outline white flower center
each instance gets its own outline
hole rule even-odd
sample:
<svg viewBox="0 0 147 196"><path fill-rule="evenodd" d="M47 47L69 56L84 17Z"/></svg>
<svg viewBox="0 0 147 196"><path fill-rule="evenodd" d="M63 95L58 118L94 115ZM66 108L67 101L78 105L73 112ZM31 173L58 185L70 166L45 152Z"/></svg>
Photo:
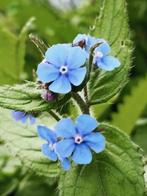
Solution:
<svg viewBox="0 0 147 196"><path fill-rule="evenodd" d="M64 66L64 65L60 67L60 73L64 74L68 72L68 70L67 66Z"/></svg>
<svg viewBox="0 0 147 196"><path fill-rule="evenodd" d="M104 56L102 52L98 51L96 52L95 53L95 57L102 58Z"/></svg>
<svg viewBox="0 0 147 196"><path fill-rule="evenodd" d="M80 144L83 142L83 138L79 135L78 135L76 136L75 137L75 143Z"/></svg>
<svg viewBox="0 0 147 196"><path fill-rule="evenodd" d="M53 143L55 144L49 144L49 147L51 151L54 151L55 149L55 145L57 144Z"/></svg>

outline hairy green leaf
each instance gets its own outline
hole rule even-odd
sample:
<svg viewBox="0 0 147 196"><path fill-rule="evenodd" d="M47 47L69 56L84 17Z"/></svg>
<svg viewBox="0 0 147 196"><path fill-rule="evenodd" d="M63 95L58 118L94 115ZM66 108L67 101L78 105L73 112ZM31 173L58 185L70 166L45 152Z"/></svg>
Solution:
<svg viewBox="0 0 147 196"><path fill-rule="evenodd" d="M60 196L104 196L125 196L123 195L132 196L136 196L134 195L143 196L145 187L144 183L143 170L143 164L141 158L141 154L137 151L138 147L133 143L131 141L125 134L116 128L106 124L101 124L100 129L104 130L104 134L106 138L107 143L105 151L95 156L92 164L85 166L77 166L68 172L62 174L60 181L59 188L60 192Z"/></svg>
<svg viewBox="0 0 147 196"><path fill-rule="evenodd" d="M3 118L0 118L0 134L1 138L5 143L8 149L11 153L12 155L16 157L21 161L23 165L34 171L36 174L46 176L49 178L52 177L56 177L58 176L59 168L56 162L50 162L41 152L41 146L45 141L41 140L37 135L36 126L32 126L24 125L20 123L15 124L17 123L12 119L11 115L11 111L2 109L0 111L0 116ZM43 123L47 124L47 125L51 126L54 122L52 118L48 116L47 120L41 120L41 122L38 118L38 124Z"/></svg>
<svg viewBox="0 0 147 196"><path fill-rule="evenodd" d="M53 101L48 102L44 101L41 97L42 89L39 88L36 84L32 82L28 82L28 83L22 85L8 86L0 87L0 106L4 108L15 110L18 110L28 112L35 112L48 111L51 109L55 108L57 109L61 104L65 103L68 97L69 96L62 97Z"/></svg>
<svg viewBox="0 0 147 196"><path fill-rule="evenodd" d="M118 106L118 112L113 114L112 115L112 119L111 123L119 127L127 133L130 134L137 120L140 116L142 113L144 109L147 104L147 91L145 90L147 86L147 77L143 78L145 79L141 79L137 86L133 87L131 95L128 95L124 98L123 103Z"/></svg>
<svg viewBox="0 0 147 196"><path fill-rule="evenodd" d="M132 47L131 45L129 32L127 15L126 10L126 4L125 0L118 0L120 1L112 0L106 0L102 1L98 1L100 5L100 3L101 3L99 16L95 25L95 30L93 34L97 37L106 39L110 44L112 48L112 52L111 54L115 56L120 60L121 64L121 66L113 71L109 72L108 71L106 72L98 70L93 72L89 84L89 88L90 104L95 104L105 102L118 93L119 93L122 88L123 88L127 81L128 75L130 69L130 65L131 61L130 60Z"/></svg>

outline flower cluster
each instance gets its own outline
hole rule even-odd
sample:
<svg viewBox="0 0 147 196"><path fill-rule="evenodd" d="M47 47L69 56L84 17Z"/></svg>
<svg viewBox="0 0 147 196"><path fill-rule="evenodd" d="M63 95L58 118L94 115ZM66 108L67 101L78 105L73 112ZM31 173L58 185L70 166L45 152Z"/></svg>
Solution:
<svg viewBox="0 0 147 196"><path fill-rule="evenodd" d="M56 44L46 50L45 57L42 62L38 65L37 70L38 83L40 88L43 89L41 96L44 101L49 102L54 100L58 98L59 94L65 94L78 89L74 87L80 86L83 87L89 78L91 70L97 69L98 68L104 71L111 71L120 66L119 60L115 57L110 55L111 49L109 45L106 40L102 39L98 39L89 35L83 34L78 34L75 38L71 44ZM37 126L38 135L47 142L42 145L42 150L43 154L53 161L59 160L64 170L69 170L71 162L73 162L78 165L79 164L89 164L92 160L92 156L93 152L98 153L102 152L105 148L105 138L97 129L99 124L96 119L92 117L88 114L83 114L78 116L75 123L73 122L71 118L64 118L58 121L54 128L51 129L43 125ZM18 111L13 111L12 114L13 117L16 121L20 121L24 123L29 119L31 124L35 123L35 119L32 114ZM86 104L83 99L84 108ZM86 70L88 66L90 69ZM93 69L90 68L93 66Z"/></svg>
<svg viewBox="0 0 147 196"><path fill-rule="evenodd" d="M53 129L50 129L45 126L38 126L38 133L41 138L45 140L46 140L46 144L43 144L42 149L43 154L49 158L50 160L55 161L59 160L61 163L62 167L67 171L70 167L70 162L71 160L75 162L75 164L89 164L92 160L92 150L97 153L99 153L103 151L105 147L105 140L104 136L100 133L95 131L97 128L99 124L96 120L89 115L85 114L81 114L76 120L76 121L75 125L71 119L72 118L64 118L59 121Z"/></svg>
<svg viewBox="0 0 147 196"><path fill-rule="evenodd" d="M98 39L89 35L82 34L77 35L72 44L58 44L54 45L47 50L45 54L45 59L38 65L37 72L38 80L48 85L49 91L56 93L64 94L68 93L72 91L72 87L81 85L85 78L87 73L86 66L87 61L90 55L94 56L93 57L93 61L91 66L95 65L101 69L107 71L111 71L116 68L120 66L120 62L117 58L110 55L111 48L107 42L103 39ZM93 53L91 55L91 48L94 47Z"/></svg>

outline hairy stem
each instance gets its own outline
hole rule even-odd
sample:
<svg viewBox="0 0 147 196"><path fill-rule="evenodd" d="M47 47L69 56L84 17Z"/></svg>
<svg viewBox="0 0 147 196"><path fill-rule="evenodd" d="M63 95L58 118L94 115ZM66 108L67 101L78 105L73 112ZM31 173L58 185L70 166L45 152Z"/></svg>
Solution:
<svg viewBox="0 0 147 196"><path fill-rule="evenodd" d="M59 121L60 119L60 117L52 110L50 110L49 113L56 121Z"/></svg>
<svg viewBox="0 0 147 196"><path fill-rule="evenodd" d="M88 106L81 97L78 93L72 92L72 96L75 101L76 101L80 108L82 112L82 113L87 114L89 114L89 107Z"/></svg>
<svg viewBox="0 0 147 196"><path fill-rule="evenodd" d="M38 37L32 34L30 34L29 37L33 44L37 47L43 58L44 58L44 55L46 51L48 48L48 46Z"/></svg>
<svg viewBox="0 0 147 196"><path fill-rule="evenodd" d="M88 93L87 86L86 84L83 90L84 90L84 95L86 103L87 107L88 105L89 100L88 97Z"/></svg>

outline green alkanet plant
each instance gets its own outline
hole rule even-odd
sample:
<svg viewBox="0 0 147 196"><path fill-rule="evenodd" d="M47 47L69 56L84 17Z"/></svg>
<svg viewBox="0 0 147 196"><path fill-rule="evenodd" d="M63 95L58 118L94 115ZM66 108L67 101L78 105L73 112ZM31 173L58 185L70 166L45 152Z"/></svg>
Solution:
<svg viewBox="0 0 147 196"><path fill-rule="evenodd" d="M129 33L126 14L125 0L111 1L98 1L100 5L100 14L88 34L79 34L71 39L71 43L58 44L48 47L42 47L43 42L33 37L33 40L41 52L42 56L42 60L36 68L36 75L35 82L27 81L26 83L13 86L4 86L0 87L0 106L5 109L0 109L0 115L4 117L0 121L0 136L14 154L28 167L39 175L43 175L54 181L58 185L59 195L64 196L86 196L97 195L120 196L124 195L133 196L144 196L144 190L143 165L139 149L130 139L127 135L117 128L109 124L98 121L99 117L98 104L114 100L114 96L118 95L127 82L130 69L130 61L132 46L129 37ZM21 122L25 122L28 118L32 121L33 117L33 113L37 119L36 124L31 126L28 124L23 125ZM18 122L16 126L10 115L10 110L13 110L13 118Z"/></svg>
<svg viewBox="0 0 147 196"><path fill-rule="evenodd" d="M89 67L96 64L100 65L104 64L105 70L112 70L120 65L119 61L116 58L108 56L103 58L103 54L106 55L109 50L110 52L110 46L102 39L97 39L88 35L83 35L79 34L75 39L77 44L59 44L55 45L48 49L45 54L45 58L42 63L38 64L37 72L38 80L43 83L51 92L61 94L66 94L73 90L72 86L79 86L83 81L86 75L86 65L84 66L86 62L87 56L93 56L93 60ZM39 126L38 129L39 136L48 141L48 144L43 145L42 152L52 160L55 161L60 160L62 164L64 169L70 168L65 166L71 155L73 161L77 164L89 164L92 160L92 155L90 149L91 148L97 153L102 152L105 147L105 141L104 137L99 133L92 133L93 130L97 128L97 124L96 120L89 115L83 114L77 118L77 123L75 127L70 118L65 119L61 119L56 126L54 131L50 130L45 127ZM94 51L91 52L91 47L95 47ZM85 103L84 108L88 107ZM81 41L84 44L81 47ZM98 55L98 52L101 53L102 55ZM80 36L81 40L77 40ZM86 47L82 47L85 45ZM87 46L89 49L87 50Z"/></svg>

